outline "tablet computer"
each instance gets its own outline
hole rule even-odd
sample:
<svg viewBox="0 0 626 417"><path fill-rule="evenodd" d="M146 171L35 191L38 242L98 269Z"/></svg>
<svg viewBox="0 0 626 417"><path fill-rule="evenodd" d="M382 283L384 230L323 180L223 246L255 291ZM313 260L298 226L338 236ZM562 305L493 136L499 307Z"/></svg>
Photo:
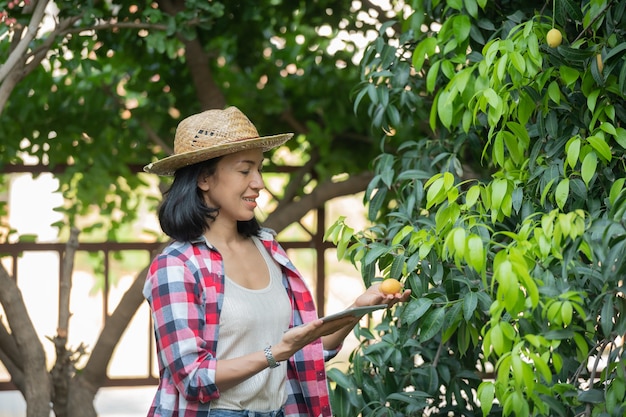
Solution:
<svg viewBox="0 0 626 417"><path fill-rule="evenodd" d="M329 315L322 317L322 320L325 322L333 321L334 320L348 316L358 317L359 318L371 312L388 307L387 304L377 304L379 305L366 306L349 308L340 312Z"/></svg>

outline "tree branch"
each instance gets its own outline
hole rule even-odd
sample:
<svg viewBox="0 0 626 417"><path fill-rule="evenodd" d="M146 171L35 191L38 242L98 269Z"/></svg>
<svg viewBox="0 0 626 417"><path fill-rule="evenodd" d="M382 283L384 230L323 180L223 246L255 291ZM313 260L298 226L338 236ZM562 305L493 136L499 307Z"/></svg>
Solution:
<svg viewBox="0 0 626 417"><path fill-rule="evenodd" d="M38 28L43 19L46 6L48 1L41 0L38 1L30 21L25 35L19 42L14 50L13 50L4 64L0 65L0 82L2 82L15 66L22 60L24 55L25 55L29 45L36 35L38 31Z"/></svg>
<svg viewBox="0 0 626 417"><path fill-rule="evenodd" d="M11 334L16 346L22 356L23 372L23 389L22 393L28 405L28 416L35 415L43 415L43 410L48 410L51 397L49 378L47 371L45 353L26 308L21 292L16 283L3 267L0 270L0 301L6 314L7 320L11 329Z"/></svg>
<svg viewBox="0 0 626 417"><path fill-rule="evenodd" d="M6 368L14 385L23 393L24 387L24 376L22 367L23 359L21 354L14 340L4 324L0 322L0 361Z"/></svg>
<svg viewBox="0 0 626 417"><path fill-rule="evenodd" d="M372 172L364 172L357 175L353 175L348 179L342 182L336 183L331 180L320 184L309 194L303 197L298 201L291 202L285 205L280 205L268 217L263 223L264 226L279 232L285 228L290 224L295 222L302 218L306 213L312 209L322 207L327 201L337 197L359 193L365 189L373 177Z"/></svg>

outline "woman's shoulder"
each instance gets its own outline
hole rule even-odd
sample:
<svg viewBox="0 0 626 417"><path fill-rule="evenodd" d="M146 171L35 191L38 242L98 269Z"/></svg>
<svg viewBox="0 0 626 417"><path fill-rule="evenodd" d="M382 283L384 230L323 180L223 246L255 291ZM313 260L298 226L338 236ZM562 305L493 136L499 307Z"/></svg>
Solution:
<svg viewBox="0 0 626 417"><path fill-rule="evenodd" d="M174 257L183 260L194 258L199 253L203 253L209 250L209 246L205 240L200 238L192 241L172 241L163 248L157 257L162 257L169 258Z"/></svg>
<svg viewBox="0 0 626 417"><path fill-rule="evenodd" d="M261 227L258 234L258 238L262 241L275 241L276 239L277 233L273 229L265 227Z"/></svg>

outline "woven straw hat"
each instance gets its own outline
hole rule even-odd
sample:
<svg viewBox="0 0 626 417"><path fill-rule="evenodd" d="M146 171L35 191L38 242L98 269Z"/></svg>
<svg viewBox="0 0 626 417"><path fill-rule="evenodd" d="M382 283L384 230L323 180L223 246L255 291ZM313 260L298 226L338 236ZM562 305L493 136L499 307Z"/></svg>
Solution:
<svg viewBox="0 0 626 417"><path fill-rule="evenodd" d="M144 171L160 175L173 175L177 169L216 157L248 149L262 149L264 152L281 145L292 137L293 133L282 134L260 137L255 127L249 119L236 107L229 107L223 110L210 110L190 116L180 122L176 130L174 142L174 154L170 156L146 165Z"/></svg>

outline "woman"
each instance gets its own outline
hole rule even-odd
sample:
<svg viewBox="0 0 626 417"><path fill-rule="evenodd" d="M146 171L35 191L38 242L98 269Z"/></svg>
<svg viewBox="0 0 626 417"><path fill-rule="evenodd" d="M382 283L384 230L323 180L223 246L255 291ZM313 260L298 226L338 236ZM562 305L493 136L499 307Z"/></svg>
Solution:
<svg viewBox="0 0 626 417"><path fill-rule="evenodd" d="M233 106L223 110L209 110L184 119L177 127L174 144L174 155L147 165L145 171L161 175L174 175L174 180L159 209L161 229L174 240L152 262L144 288L144 294L152 311L160 372L160 383L148 416L275 417L331 417L324 362L336 355L343 341L359 320L358 316L325 322L318 318L312 297L303 279L269 229L262 228L255 218L256 200L264 186L262 175L263 152L281 145L291 138L292 134L259 137L256 129L243 113ZM384 295L373 285L354 301L353 306L389 305L406 300L410 293Z"/></svg>

